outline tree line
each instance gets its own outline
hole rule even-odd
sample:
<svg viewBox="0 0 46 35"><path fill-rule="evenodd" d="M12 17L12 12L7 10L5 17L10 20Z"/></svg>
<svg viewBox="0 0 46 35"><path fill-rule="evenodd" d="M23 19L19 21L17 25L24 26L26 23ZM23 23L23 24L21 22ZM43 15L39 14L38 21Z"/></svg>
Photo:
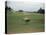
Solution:
<svg viewBox="0 0 46 35"><path fill-rule="evenodd" d="M45 10L41 8L36 12L34 13L38 13L43 14L45 13ZM5 10L7 10L11 11L12 9L12 8L7 6L7 0L5 3ZM18 10L18 12L25 12L22 10Z"/></svg>

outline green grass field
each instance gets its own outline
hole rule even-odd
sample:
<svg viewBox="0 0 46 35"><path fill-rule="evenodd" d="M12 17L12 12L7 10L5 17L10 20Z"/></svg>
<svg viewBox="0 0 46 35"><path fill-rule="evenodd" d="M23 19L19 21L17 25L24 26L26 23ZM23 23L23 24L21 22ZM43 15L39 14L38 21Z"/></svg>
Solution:
<svg viewBox="0 0 46 35"><path fill-rule="evenodd" d="M43 14L35 13L26 13L14 12L16 13L11 13L9 14L8 12L7 17L7 32L10 33L26 33L39 32L44 32L44 15ZM26 23L24 19L24 17L30 17L30 20L26 26L25 22Z"/></svg>

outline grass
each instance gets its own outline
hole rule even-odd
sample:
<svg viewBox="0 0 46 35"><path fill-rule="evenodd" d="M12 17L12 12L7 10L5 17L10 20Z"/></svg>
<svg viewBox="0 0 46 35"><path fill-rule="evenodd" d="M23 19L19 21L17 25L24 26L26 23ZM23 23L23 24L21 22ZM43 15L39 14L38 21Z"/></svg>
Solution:
<svg viewBox="0 0 46 35"><path fill-rule="evenodd" d="M10 33L23 33L36 32L43 32L44 30L44 15L43 14L33 13L26 13L14 12L16 13L11 13L9 14L8 12L7 17L7 32ZM30 17L30 23L29 21L27 25L24 24L27 22L24 21L24 17ZM28 15L27 16L27 14L28 14Z"/></svg>

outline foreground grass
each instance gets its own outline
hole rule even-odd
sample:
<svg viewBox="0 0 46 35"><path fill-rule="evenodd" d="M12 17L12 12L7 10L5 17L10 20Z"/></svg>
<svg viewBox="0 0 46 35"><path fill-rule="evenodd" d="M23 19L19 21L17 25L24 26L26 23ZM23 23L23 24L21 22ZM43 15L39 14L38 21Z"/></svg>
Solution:
<svg viewBox="0 0 46 35"><path fill-rule="evenodd" d="M44 15L43 14L31 13L23 13L15 12L17 13L13 13L7 14L7 29L8 33L22 33L35 32L43 32L44 30ZM24 17L30 17L30 23L29 21L27 25L24 24L27 22L24 21Z"/></svg>

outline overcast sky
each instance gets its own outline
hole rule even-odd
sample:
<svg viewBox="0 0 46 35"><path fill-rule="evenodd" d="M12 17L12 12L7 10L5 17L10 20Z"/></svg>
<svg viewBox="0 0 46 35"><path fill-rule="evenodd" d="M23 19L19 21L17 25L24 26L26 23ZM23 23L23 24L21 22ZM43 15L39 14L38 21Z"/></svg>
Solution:
<svg viewBox="0 0 46 35"><path fill-rule="evenodd" d="M26 1L8 1L7 5L13 9L15 10L19 10L30 11L37 11L40 7L43 8L44 8L44 3L40 2L36 2Z"/></svg>

